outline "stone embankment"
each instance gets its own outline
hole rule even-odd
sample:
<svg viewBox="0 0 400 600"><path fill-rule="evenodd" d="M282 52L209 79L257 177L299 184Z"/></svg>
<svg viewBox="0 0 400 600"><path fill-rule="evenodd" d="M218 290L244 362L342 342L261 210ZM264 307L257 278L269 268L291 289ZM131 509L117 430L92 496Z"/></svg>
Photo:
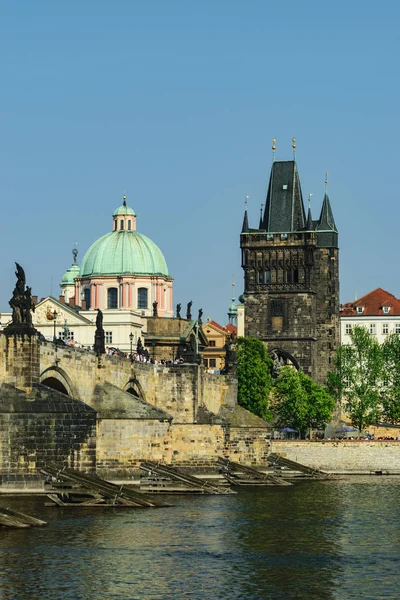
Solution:
<svg viewBox="0 0 400 600"><path fill-rule="evenodd" d="M377 472L396 474L400 474L400 441L374 440L327 440L321 441L285 440L272 440L270 451L296 462L334 474L369 474Z"/></svg>

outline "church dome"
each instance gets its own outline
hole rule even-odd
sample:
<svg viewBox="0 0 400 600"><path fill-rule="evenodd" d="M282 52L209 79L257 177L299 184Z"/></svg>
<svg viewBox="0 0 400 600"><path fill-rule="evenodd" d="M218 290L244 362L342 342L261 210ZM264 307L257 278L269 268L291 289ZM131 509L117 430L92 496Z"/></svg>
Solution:
<svg viewBox="0 0 400 600"><path fill-rule="evenodd" d="M164 257L157 245L144 235L137 232L123 230L125 231L114 231L103 236L93 243L82 260L80 272L80 277L112 275L156 275L168 277L168 268Z"/></svg>
<svg viewBox="0 0 400 600"><path fill-rule="evenodd" d="M144 235L136 232L136 215L132 208L126 204L126 196L124 196L123 205L117 208L113 214L113 228L112 232L104 235L92 244L86 253L82 261L80 271L80 277L138 275L169 277L166 261L161 251L155 243Z"/></svg>
<svg viewBox="0 0 400 600"><path fill-rule="evenodd" d="M67 270L62 277L61 281L61 285L74 285L74 279L80 275L80 268L78 264L74 263Z"/></svg>

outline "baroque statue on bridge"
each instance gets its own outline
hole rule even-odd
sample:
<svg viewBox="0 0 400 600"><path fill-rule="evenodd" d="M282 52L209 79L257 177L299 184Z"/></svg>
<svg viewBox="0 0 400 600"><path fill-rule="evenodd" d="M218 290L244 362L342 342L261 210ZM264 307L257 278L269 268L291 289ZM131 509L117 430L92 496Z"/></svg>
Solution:
<svg viewBox="0 0 400 600"><path fill-rule="evenodd" d="M12 308L12 322L10 328L22 330L33 330L32 321L32 316L31 311L35 311L35 306L32 299L31 290L30 286L26 286L26 281L24 269L16 262L16 270L17 282L13 291L13 295L9 302L10 307Z"/></svg>

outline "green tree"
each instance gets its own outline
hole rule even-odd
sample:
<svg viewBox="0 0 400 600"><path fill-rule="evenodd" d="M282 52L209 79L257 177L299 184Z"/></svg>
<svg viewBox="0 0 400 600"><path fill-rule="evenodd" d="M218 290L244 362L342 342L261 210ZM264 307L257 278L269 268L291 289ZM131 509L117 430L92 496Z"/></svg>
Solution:
<svg viewBox="0 0 400 600"><path fill-rule="evenodd" d="M382 392L381 397L381 404L382 420L394 424L400 423L400 337L397 333L388 336L382 346L383 362Z"/></svg>
<svg viewBox="0 0 400 600"><path fill-rule="evenodd" d="M281 368L277 379L275 383L272 406L272 411L275 423L279 427L288 426L299 431L303 438L308 430L324 428L325 424L331 419L335 406L335 401L323 386L316 383L308 376L301 371L297 371L291 367L287 366Z"/></svg>
<svg viewBox="0 0 400 600"><path fill-rule="evenodd" d="M272 360L269 356L265 345L259 340L255 338L244 338L240 337L237 341L236 358L237 366L238 388L238 402L243 407L264 419L270 419L269 402L269 396L272 385L271 373L272 367Z"/></svg>
<svg viewBox="0 0 400 600"><path fill-rule="evenodd" d="M383 360L382 350L375 336L371 335L364 326L355 326L350 334L351 344L341 346L338 350L332 375L328 379L328 386L333 395L340 393L343 408L351 420L352 424L361 431L365 427L379 420L381 383Z"/></svg>

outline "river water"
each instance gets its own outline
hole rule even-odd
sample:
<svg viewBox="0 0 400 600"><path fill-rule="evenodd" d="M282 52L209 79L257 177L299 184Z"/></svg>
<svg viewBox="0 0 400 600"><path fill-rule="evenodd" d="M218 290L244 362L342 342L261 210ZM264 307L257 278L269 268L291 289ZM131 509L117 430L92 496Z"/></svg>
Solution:
<svg viewBox="0 0 400 600"><path fill-rule="evenodd" d="M199 496L193 495L161 497L174 504L171 508L154 509L46 508L43 498L12 498L0 496L0 505L21 510L48 521L48 527L22 530L0 529L0 600L14 600L193 599L269 599L346 600L354 598L368 600L400 598L400 477L352 477L329 481L300 481L291 487L238 488L238 494L230 496Z"/></svg>

